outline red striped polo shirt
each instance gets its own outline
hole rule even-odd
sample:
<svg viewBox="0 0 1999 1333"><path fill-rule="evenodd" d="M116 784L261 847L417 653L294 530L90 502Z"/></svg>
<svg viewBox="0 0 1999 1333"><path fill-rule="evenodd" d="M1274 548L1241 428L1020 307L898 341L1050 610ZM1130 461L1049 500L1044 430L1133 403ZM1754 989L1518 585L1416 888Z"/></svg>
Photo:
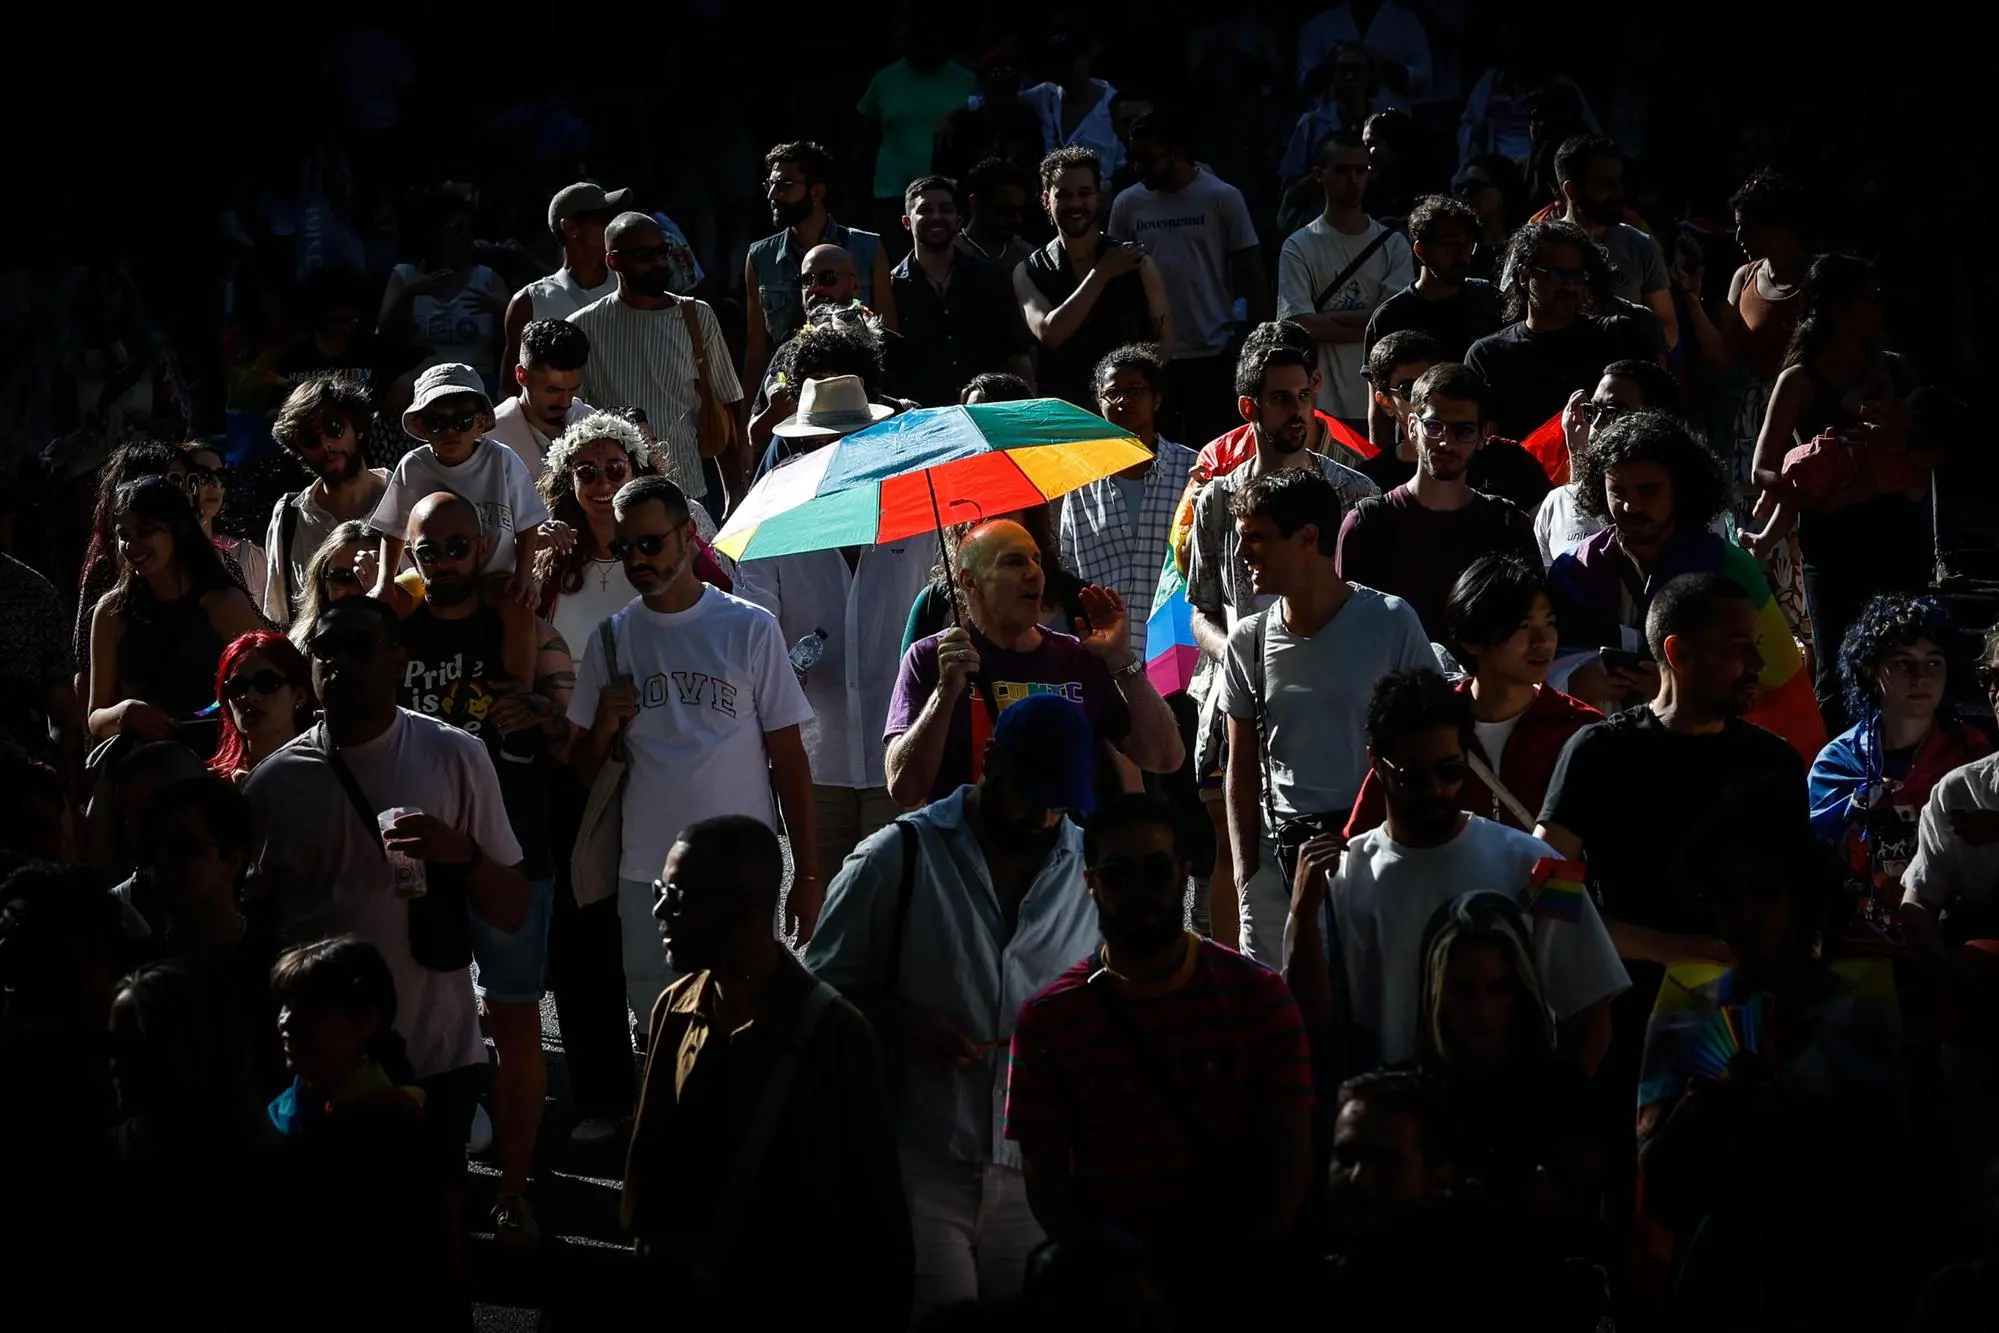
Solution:
<svg viewBox="0 0 1999 1333"><path fill-rule="evenodd" d="M1005 1134L1040 1155L1066 1153L1077 1219L1114 1223L1144 1240L1167 1235L1204 1220L1185 1216L1194 1191L1193 1156L1187 1132L1137 1058L1090 979L1101 965L1096 955L1066 971L1022 1006L1012 1041ZM1314 1094L1309 1044L1298 1010L1281 976L1225 947L1192 936L1193 963L1183 982L1161 995L1118 990L1126 1009L1165 1062L1209 1137L1224 1148L1248 1144L1272 1101L1295 1099L1308 1107Z"/></svg>

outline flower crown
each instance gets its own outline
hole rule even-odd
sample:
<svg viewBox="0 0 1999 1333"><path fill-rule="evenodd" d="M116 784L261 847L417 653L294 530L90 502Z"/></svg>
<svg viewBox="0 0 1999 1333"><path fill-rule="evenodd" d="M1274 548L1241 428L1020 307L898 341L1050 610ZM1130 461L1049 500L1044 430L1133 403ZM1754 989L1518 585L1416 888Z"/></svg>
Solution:
<svg viewBox="0 0 1999 1333"><path fill-rule="evenodd" d="M595 412L569 426L551 445L545 457L546 466L551 473L560 474L568 471L575 456L591 443L607 439L617 442L640 472L651 470L657 459L657 449L646 440L639 428L624 417L608 412Z"/></svg>

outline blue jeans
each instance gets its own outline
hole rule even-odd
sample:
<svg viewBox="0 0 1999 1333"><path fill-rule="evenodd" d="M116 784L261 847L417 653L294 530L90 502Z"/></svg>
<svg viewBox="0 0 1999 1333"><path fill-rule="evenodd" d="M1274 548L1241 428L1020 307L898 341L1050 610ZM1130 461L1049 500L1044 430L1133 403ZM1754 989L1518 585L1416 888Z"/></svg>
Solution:
<svg viewBox="0 0 1999 1333"><path fill-rule="evenodd" d="M471 945L475 963L475 990L483 999L507 1004L538 1004L544 994L547 969L549 928L553 907L554 879L530 880L528 918L520 929L510 933L498 930L473 911L469 913Z"/></svg>

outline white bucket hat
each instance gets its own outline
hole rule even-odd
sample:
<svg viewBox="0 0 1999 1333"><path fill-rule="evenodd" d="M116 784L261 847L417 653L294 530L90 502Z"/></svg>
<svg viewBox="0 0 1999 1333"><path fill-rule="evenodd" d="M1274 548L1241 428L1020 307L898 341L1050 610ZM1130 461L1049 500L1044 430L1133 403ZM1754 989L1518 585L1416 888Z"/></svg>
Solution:
<svg viewBox="0 0 1999 1333"><path fill-rule="evenodd" d="M425 439L418 429L420 415L425 408L439 399L468 394L475 395L481 400L482 410L490 417L495 409L478 372L470 366L460 363L443 363L431 367L420 374L415 383L412 403L402 416L402 425L407 434L418 439Z"/></svg>
<svg viewBox="0 0 1999 1333"><path fill-rule="evenodd" d="M844 375L818 379L808 379L800 390L797 411L773 428L774 435L786 437L841 436L860 430L894 414L893 407L869 402L863 381L857 376Z"/></svg>

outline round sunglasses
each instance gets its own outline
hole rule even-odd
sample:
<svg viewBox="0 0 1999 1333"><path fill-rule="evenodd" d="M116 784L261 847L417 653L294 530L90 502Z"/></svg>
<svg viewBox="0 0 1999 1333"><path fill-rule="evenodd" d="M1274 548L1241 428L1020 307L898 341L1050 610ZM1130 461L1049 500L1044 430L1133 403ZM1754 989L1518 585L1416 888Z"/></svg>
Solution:
<svg viewBox="0 0 1999 1333"><path fill-rule="evenodd" d="M448 560L453 562L463 560L469 556L473 548L473 540L462 535L455 535L439 543L420 543L412 548L412 555L419 564L429 566Z"/></svg>
<svg viewBox="0 0 1999 1333"><path fill-rule="evenodd" d="M269 696L290 683L282 673L274 669L266 668L252 673L234 675L225 682L222 690L224 698L232 702L240 702L252 693Z"/></svg>
<svg viewBox="0 0 1999 1333"><path fill-rule="evenodd" d="M571 469L573 476L584 485L594 484L600 476L612 484L621 484L633 474L629 464L621 460L612 460L600 465L586 462L573 465Z"/></svg>

